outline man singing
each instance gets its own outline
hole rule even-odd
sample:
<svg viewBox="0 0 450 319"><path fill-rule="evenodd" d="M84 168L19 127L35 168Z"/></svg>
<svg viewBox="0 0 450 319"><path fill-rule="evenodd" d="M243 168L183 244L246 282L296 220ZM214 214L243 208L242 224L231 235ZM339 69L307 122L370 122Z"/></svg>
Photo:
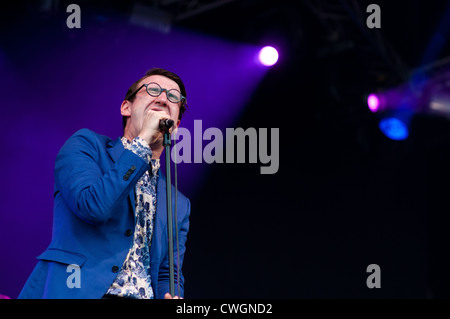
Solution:
<svg viewBox="0 0 450 319"><path fill-rule="evenodd" d="M121 106L124 129L123 136L114 140L87 129L81 129L68 139L57 155L55 166L54 216L53 221L52 240L48 248L38 257L39 261L20 293L19 298L131 298L136 299L173 298L169 292L168 235L166 197L166 180L160 169L160 156L163 150L163 136L159 120L168 119L175 121L170 133L179 126L181 118L186 108L186 92L183 82L175 73L154 67L130 87ZM186 197L177 192L179 252L175 245L174 260L175 288L176 299L184 297L184 278L181 271L189 226L190 202ZM72 271L79 271L76 285L70 278Z"/></svg>

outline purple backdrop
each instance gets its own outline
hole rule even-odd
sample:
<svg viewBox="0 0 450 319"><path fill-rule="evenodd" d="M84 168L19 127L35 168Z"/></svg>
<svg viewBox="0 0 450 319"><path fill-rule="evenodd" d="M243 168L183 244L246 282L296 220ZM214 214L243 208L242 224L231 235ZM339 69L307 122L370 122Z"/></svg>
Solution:
<svg viewBox="0 0 450 319"><path fill-rule="evenodd" d="M162 67L173 71L182 77L187 87L189 108L180 125L189 129L193 135L193 119L202 119L204 130L209 127L225 128L233 126L266 71L255 62L258 47L223 40L182 30L173 30L169 35L131 25L120 19L113 21L82 22L82 29L69 29L65 27L65 19L49 25L16 24L4 32L5 39L0 49L0 91L2 103L3 134L1 134L3 151L0 160L0 168L4 175L0 191L0 254L2 261L0 265L0 292L13 298L17 296L36 263L35 257L47 247L51 238L53 195L53 170L55 157L63 143L77 130L85 127L113 138L120 136L122 132L120 105L127 88L150 67ZM179 189L188 196L192 196L208 168L207 164L179 164Z"/></svg>

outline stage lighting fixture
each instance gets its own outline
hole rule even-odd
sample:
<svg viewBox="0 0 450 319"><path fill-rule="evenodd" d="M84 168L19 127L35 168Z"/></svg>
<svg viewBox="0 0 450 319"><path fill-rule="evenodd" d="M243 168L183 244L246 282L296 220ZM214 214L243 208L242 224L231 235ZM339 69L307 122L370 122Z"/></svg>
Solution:
<svg viewBox="0 0 450 319"><path fill-rule="evenodd" d="M262 65L267 66L272 66L276 63L277 63L279 56L278 52L274 47L270 46L265 46L260 50L259 55L259 60Z"/></svg>
<svg viewBox="0 0 450 319"><path fill-rule="evenodd" d="M445 117L450 120L450 92L440 91L442 92L438 92L434 93L429 104L429 113Z"/></svg>
<svg viewBox="0 0 450 319"><path fill-rule="evenodd" d="M407 139L409 136L409 128L411 120L415 112L410 109L399 109L392 111L384 111L381 118L379 122L379 128L384 135L390 139L400 141Z"/></svg>
<svg viewBox="0 0 450 319"><path fill-rule="evenodd" d="M173 18L170 13L160 9L154 7L139 3L135 3L132 8L131 14L129 18L129 23L143 27L148 29L152 29L158 31L162 33L167 34L171 31L172 23Z"/></svg>
<svg viewBox="0 0 450 319"><path fill-rule="evenodd" d="M418 114L430 114L434 116L441 116L450 120L450 58L446 58L439 61L433 62L432 64L424 66L412 71L408 81L382 91L378 91L367 96L367 104L370 110L374 113L376 112L380 119L379 124L379 128L388 138L399 141L407 139L409 135L409 124L413 115Z"/></svg>
<svg viewBox="0 0 450 319"><path fill-rule="evenodd" d="M367 103L370 110L374 113L379 111L381 102L380 103L380 98L375 94L370 94L367 99Z"/></svg>
<svg viewBox="0 0 450 319"><path fill-rule="evenodd" d="M398 118L394 117L383 118L379 123L379 127L383 134L390 139L399 141L404 140L409 137L409 131L408 126L405 122Z"/></svg>

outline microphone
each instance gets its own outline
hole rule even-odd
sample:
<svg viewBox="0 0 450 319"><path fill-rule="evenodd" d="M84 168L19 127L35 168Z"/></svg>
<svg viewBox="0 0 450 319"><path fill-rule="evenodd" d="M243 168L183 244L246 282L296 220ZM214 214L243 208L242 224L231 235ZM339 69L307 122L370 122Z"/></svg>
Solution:
<svg viewBox="0 0 450 319"><path fill-rule="evenodd" d="M161 131L169 131L169 129L173 126L174 122L173 120L169 119L161 119L159 123L159 127Z"/></svg>

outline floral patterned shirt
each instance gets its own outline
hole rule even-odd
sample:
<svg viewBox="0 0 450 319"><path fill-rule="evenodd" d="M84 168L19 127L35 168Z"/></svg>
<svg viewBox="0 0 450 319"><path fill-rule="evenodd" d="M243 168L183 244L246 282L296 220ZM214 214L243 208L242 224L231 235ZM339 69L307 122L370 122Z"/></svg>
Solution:
<svg viewBox="0 0 450 319"><path fill-rule="evenodd" d="M121 297L137 299L154 299L154 294L151 286L150 269L150 248L156 209L156 188L160 163L159 159L151 160L151 150L147 142L139 137L134 138L133 141L129 141L123 136L121 140L125 148L131 151L145 160L146 162L151 163L152 171L151 177L148 171L139 179L136 185L136 196L135 207L136 221L133 242L131 247L120 271L112 284L106 294L109 295L115 295Z"/></svg>

